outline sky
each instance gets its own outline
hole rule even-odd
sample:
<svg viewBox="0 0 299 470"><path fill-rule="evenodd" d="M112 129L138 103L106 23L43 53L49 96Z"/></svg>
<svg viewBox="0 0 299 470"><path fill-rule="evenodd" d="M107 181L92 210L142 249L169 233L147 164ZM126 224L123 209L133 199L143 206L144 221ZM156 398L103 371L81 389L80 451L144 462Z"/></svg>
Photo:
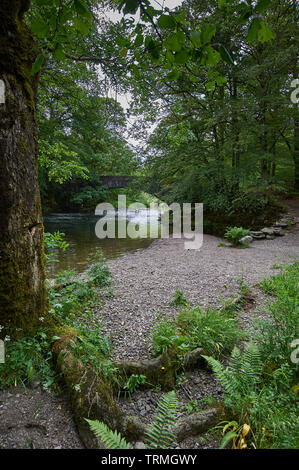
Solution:
<svg viewBox="0 0 299 470"><path fill-rule="evenodd" d="M151 5L158 9L162 7L164 8L167 7L170 9L173 9L182 4L184 0L151 0ZM131 97L130 94L118 94L117 97L112 89L109 97L116 99L120 103L124 110L128 109L130 105L130 101ZM121 19L123 15L116 10L114 11L111 10L110 12L106 12L106 15L111 21L116 22ZM129 138L128 141L134 147L138 146L138 141L134 139ZM130 123L127 124L130 126ZM138 16L135 17L138 18Z"/></svg>

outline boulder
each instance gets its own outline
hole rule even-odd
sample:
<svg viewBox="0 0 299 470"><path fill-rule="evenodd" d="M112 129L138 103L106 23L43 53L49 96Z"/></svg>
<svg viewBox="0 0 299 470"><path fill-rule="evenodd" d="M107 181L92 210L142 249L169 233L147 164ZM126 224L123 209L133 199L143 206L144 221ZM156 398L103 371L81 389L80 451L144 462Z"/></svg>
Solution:
<svg viewBox="0 0 299 470"><path fill-rule="evenodd" d="M274 235L279 236L283 236L285 235L281 228L282 227L275 227L274 230Z"/></svg>
<svg viewBox="0 0 299 470"><path fill-rule="evenodd" d="M178 420L175 431L176 439L179 443L190 436L195 436L202 433L206 432L211 426L213 426L219 417L219 410L213 408L194 413L186 417L184 417Z"/></svg>
<svg viewBox="0 0 299 470"><path fill-rule="evenodd" d="M264 239L266 236L266 234L261 231L250 231L249 234L251 236L255 239Z"/></svg>
<svg viewBox="0 0 299 470"><path fill-rule="evenodd" d="M275 237L275 235L266 235L266 239L269 240L273 240Z"/></svg>
<svg viewBox="0 0 299 470"><path fill-rule="evenodd" d="M137 449L145 449L147 448L145 444L141 441L137 441L139 442L136 442L134 448Z"/></svg>
<svg viewBox="0 0 299 470"><path fill-rule="evenodd" d="M261 231L261 232L266 234L266 236L269 235L274 235L274 228L272 227L270 228L263 228Z"/></svg>
<svg viewBox="0 0 299 470"><path fill-rule="evenodd" d="M242 245L246 246L250 244L253 240L253 237L249 235L248 235L244 237L239 240L239 243Z"/></svg>
<svg viewBox="0 0 299 470"><path fill-rule="evenodd" d="M288 227L288 223L285 221L279 221L275 223L276 228L277 227L281 227L284 228Z"/></svg>

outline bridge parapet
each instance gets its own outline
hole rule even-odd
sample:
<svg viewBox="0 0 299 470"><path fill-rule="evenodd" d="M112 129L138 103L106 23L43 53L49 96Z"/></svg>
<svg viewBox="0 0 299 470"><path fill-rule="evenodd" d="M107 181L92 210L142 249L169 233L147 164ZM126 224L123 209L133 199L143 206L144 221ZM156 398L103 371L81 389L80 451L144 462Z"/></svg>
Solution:
<svg viewBox="0 0 299 470"><path fill-rule="evenodd" d="M99 177L99 181L102 185L107 187L108 189L112 189L125 188L129 186L136 177L132 175L102 175L100 176Z"/></svg>

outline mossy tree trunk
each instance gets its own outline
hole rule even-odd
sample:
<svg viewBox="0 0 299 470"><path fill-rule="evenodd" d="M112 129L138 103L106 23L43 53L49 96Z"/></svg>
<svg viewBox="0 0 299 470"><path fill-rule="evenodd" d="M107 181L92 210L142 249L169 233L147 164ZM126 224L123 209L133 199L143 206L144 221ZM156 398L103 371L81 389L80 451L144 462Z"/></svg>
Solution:
<svg viewBox="0 0 299 470"><path fill-rule="evenodd" d="M20 334L33 333L37 327L39 317L45 315L47 306L45 282L43 243L43 229L38 181L37 160L37 133L36 100L38 77L29 75L36 56L34 40L24 22L24 15L30 6L30 0L0 0L0 78L5 84L5 102L0 105L0 234L0 325L4 326L3 334L16 328L22 329Z"/></svg>

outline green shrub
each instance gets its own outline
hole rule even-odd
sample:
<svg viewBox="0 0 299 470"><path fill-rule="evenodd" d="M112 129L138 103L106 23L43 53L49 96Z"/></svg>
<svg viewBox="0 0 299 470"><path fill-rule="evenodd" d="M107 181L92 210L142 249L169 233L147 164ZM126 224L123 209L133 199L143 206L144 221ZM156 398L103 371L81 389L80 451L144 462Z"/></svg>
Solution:
<svg viewBox="0 0 299 470"><path fill-rule="evenodd" d="M253 339L257 344L251 342L243 354L236 347L233 351L228 367L224 368L215 358L206 358L226 392L224 402L230 413L241 425L245 423L250 426L252 443L257 448L299 448L298 403L298 365L291 359L291 342L298 337L299 263L295 262L292 266L285 267L282 273L264 281L262 285L265 291L276 297L273 303L268 308L269 320L260 322L258 330Z"/></svg>
<svg viewBox="0 0 299 470"><path fill-rule="evenodd" d="M248 229L245 229L241 227L232 227L227 229L224 235L224 237L228 239L230 242L236 246L240 244L240 240L247 235L248 235L249 231Z"/></svg>
<svg viewBox="0 0 299 470"><path fill-rule="evenodd" d="M52 355L50 348L50 343L45 332L41 330L33 337L25 337L16 341L5 341L5 363L0 364L0 384L4 388L21 384L25 386L30 384L34 381L38 382L46 389L52 388L59 391L58 376L53 366Z"/></svg>
<svg viewBox="0 0 299 470"><path fill-rule="evenodd" d="M262 286L265 292L276 297L275 301L267 308L270 319L259 322L259 329L255 339L260 343L264 360L268 364L272 363L278 367L284 364L288 364L295 373L299 366L291 361L291 356L292 350L290 345L295 339L299 338L299 261L292 265L284 268L282 273L269 279L263 281Z"/></svg>
<svg viewBox="0 0 299 470"><path fill-rule="evenodd" d="M74 270L61 270L57 275L55 279L55 284L66 284L75 281L78 273Z"/></svg>
<svg viewBox="0 0 299 470"><path fill-rule="evenodd" d="M130 397L141 385L145 384L146 380L146 376L145 376L141 374L132 374L122 387L125 391L125 396L127 392L128 393Z"/></svg>
<svg viewBox="0 0 299 470"><path fill-rule="evenodd" d="M187 307L189 306L189 302L188 301L181 290L179 289L177 289L173 296L171 303L172 306L181 307Z"/></svg>
<svg viewBox="0 0 299 470"><path fill-rule="evenodd" d="M90 266L87 272L87 275L90 281L95 285L100 288L111 284L111 275L108 266L100 262L96 262Z"/></svg>
<svg viewBox="0 0 299 470"><path fill-rule="evenodd" d="M177 323L181 332L192 349L199 347L203 348L206 353L217 357L232 350L233 347L240 338L241 332L238 327L237 319L222 314L218 311L209 309L205 311L198 307L193 309L184 311L179 314L177 318Z"/></svg>
<svg viewBox="0 0 299 470"><path fill-rule="evenodd" d="M152 345L151 350L153 355L157 356L161 354L165 354L169 349L180 348L184 344L185 338L181 337L176 328L175 321L168 319L158 320L153 326L151 330L151 341Z"/></svg>
<svg viewBox="0 0 299 470"><path fill-rule="evenodd" d="M53 233L47 233L49 232L44 233L45 258L46 264L48 264L52 262L58 262L57 255L58 250L64 251L68 248L69 244L64 240L65 234L58 231L57 231Z"/></svg>

